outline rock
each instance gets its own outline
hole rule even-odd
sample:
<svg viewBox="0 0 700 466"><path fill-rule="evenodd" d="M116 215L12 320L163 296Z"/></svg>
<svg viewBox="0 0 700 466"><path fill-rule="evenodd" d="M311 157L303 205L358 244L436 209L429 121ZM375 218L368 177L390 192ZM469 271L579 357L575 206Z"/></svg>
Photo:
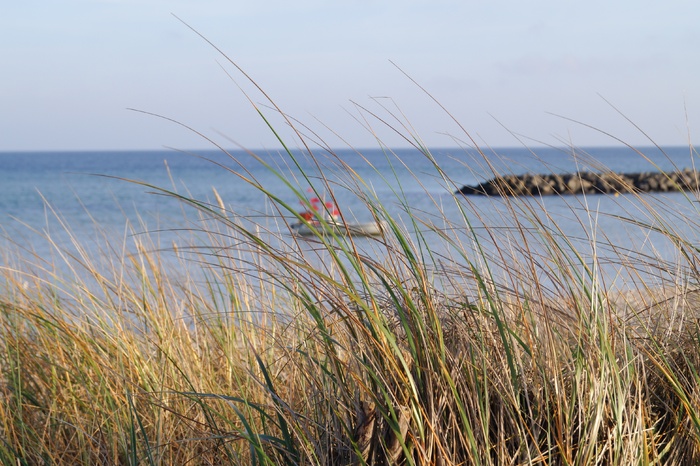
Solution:
<svg viewBox="0 0 700 466"><path fill-rule="evenodd" d="M582 185L582 181L579 177L573 176L569 176L565 186L565 191L572 193L577 193L581 191ZM564 192L563 188L560 192Z"/></svg>
<svg viewBox="0 0 700 466"><path fill-rule="evenodd" d="M685 168L684 170L666 173L657 172L653 173L647 172L641 173L621 174L610 172L597 173L591 172L580 172L565 174L538 174L510 175L493 178L476 186L464 186L457 192L466 195L512 196L596 193L611 194L642 192L672 192L684 190L697 190L700 186L700 173L694 170Z"/></svg>

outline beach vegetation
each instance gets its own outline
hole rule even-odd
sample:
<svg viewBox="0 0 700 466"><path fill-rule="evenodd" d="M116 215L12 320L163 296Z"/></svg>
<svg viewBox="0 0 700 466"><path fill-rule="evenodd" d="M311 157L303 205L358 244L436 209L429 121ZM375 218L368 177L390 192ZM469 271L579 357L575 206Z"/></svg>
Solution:
<svg viewBox="0 0 700 466"><path fill-rule="evenodd" d="M294 133L293 143L280 136L281 157L294 166L300 153L317 161L318 171L292 179L268 165L296 201L282 199L233 160L220 168L263 193L274 216L264 222L243 218L214 191L211 199L196 199L165 186L148 187L184 206L191 228L180 243L163 249L135 224L118 240L105 232L99 252L82 248L78 237L71 246L56 246L55 258L16 259L11 250L4 253L0 315L0 463L13 464L466 465L562 465L697 464L700 460L700 407L699 250L694 239L678 234L667 212L685 212L679 220L697 226L697 191L685 191L678 207L666 198L626 192L645 208L646 217L620 215L620 221L641 228L672 245L674 254L630 250L596 229L595 194L564 197L588 236L567 237L540 197L492 196L491 201L505 222L491 227L469 198L457 193L459 182L434 162L434 174L445 187L440 197L424 191L433 204L430 212L414 209L399 186L391 200L376 196L316 133L286 115L269 100L271 108L254 105L265 123L268 111L285 120ZM308 208L308 186L318 198L332 199L336 192L352 193L383 228L382 236L371 238L342 234L318 209L316 234L303 238L294 235L290 224L310 221L299 214L300 204ZM362 112L366 123L396 132L428 161L435 158L401 114ZM492 152L480 149L465 131L459 140L480 153L488 168ZM459 215L442 215L445 202L457 208ZM340 224L351 221L340 206ZM395 157L377 136L387 158ZM334 177L323 175L332 160ZM414 187L427 175L415 172Z"/></svg>

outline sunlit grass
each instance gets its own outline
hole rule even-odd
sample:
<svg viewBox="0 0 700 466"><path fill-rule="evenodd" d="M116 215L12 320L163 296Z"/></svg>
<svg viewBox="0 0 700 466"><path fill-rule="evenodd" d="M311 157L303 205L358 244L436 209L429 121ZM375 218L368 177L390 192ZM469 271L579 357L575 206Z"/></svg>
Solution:
<svg viewBox="0 0 700 466"><path fill-rule="evenodd" d="M161 251L145 234L126 234L121 242L105 238L99 256L85 251L79 243L55 252L74 268L38 271L14 258L3 270L4 292L1 319L2 414L0 456L6 464L191 464L691 464L699 458L698 352L696 318L697 251L691 238L680 238L667 219L672 207L647 196L639 198L648 213L647 227L671 239L679 254L672 260L649 253L635 255L593 227L598 213L590 211L587 238L567 239L552 216L534 199L495 199L509 228L483 226L469 199L453 197L462 217L440 218L440 198L431 212L415 211L396 193L406 215L396 219L350 171L341 184L316 184L316 191L352 190L387 228L378 240L325 233L305 240L291 236L286 222L242 223L214 192L214 203L161 190L192 207L192 237L182 232L179 246ZM269 197L280 218L295 218L297 207ZM630 279L611 286L602 256ZM303 200L301 180L288 180L290 188ZM587 199L573 196L568 202L577 210Z"/></svg>
<svg viewBox="0 0 700 466"><path fill-rule="evenodd" d="M196 199L166 187L148 186L182 204L187 226L173 247L162 248L155 232L143 234L141 225L129 225L121 237L102 231L89 249L64 225L74 244L60 245L45 235L55 254L51 260L9 248L3 254L0 328L0 460L5 464L402 464L565 465L694 464L700 461L700 412L697 243L674 228L677 222L698 226L696 195L689 191L678 206L664 198L635 194L634 199L645 215L625 210L620 221L671 243L674 255L615 241L596 226L600 215L589 196L563 198L582 230L581 237L567 236L541 198L492 197L492 209L479 208L468 198L453 194L458 187L400 115L362 115L402 134L430 162L445 191L438 197L424 190L431 208L414 209L393 172L381 173L394 196L380 199L316 134L280 112L318 172L289 178L271 164L265 167L306 208L306 187L316 194L351 193L384 228L381 238L348 237L319 217L318 234L306 240L293 235L289 223L302 221L297 204L286 201L234 160L219 167L264 194L275 221L242 218L214 191L210 199ZM300 169L299 151L285 150L283 160ZM486 150L482 165L498 174ZM426 174L417 172L411 186L420 186ZM396 157L376 136L388 159ZM341 211L340 223L353 221Z"/></svg>

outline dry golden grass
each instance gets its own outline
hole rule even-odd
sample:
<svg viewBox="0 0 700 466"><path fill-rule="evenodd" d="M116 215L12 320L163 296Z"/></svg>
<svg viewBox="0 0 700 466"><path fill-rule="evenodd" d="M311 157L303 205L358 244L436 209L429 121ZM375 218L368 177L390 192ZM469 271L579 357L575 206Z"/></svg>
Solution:
<svg viewBox="0 0 700 466"><path fill-rule="evenodd" d="M684 253L674 266L678 273L663 288L633 279L626 289L608 290L602 274L532 209L516 199L509 200L521 246L531 254L514 257L497 245L486 254L487 234L470 243L451 235L456 230L468 231L467 202L463 219L444 219L450 228L435 229L430 240L412 236L365 193L369 208L388 225L384 237L375 241L373 255L361 253L353 238L330 235L316 237L319 252L302 254L292 241L261 243L257 232L229 219L227 209L184 198L208 219L197 233L208 238L207 244L155 253L143 235L133 236L135 255L112 257L115 248L105 244L102 261L84 254L82 272L48 281L24 272L22 263L3 269L5 299L0 309L0 392L0 459L6 464L333 464L693 464L700 460L700 411L698 327L697 250L680 240ZM441 255L440 275L421 259L438 238L453 252ZM625 255L618 264L630 273L651 263L639 264ZM172 267L172 254L180 259L184 268ZM285 214L293 208L277 203Z"/></svg>
<svg viewBox="0 0 700 466"><path fill-rule="evenodd" d="M562 235L549 213L515 197L504 200L503 221L510 227L471 228L481 214L461 197L433 199L439 217L441 203L453 201L461 215L427 220L397 192L395 202L406 210L408 229L371 194L341 159L342 188L354 193L387 228L369 254L357 245L358 238L319 233L313 249L288 240L289 226L281 221L276 231L264 232L268 225L243 225L224 207L159 189L201 213L196 243L161 252L142 234L105 242L98 258L76 243L71 252L56 250L76 269L66 275L38 260L35 265L7 259L0 272L3 288L0 314L0 462L8 465L67 464L510 465L687 465L700 463L700 344L698 328L698 249L690 238L681 237L664 215L675 208L638 196L650 219L646 225L630 216L629 222L667 238L676 248L675 260L652 254L632 255L599 232L582 241ZM431 162L436 162L402 115L389 112L385 119L361 107L359 120L376 136L369 119L399 133ZM251 80L262 96L292 130L306 154L314 143L334 154L313 131L290 118ZM319 158L319 178L278 179L302 200L304 184L332 194ZM258 189L282 216L302 218L244 170L232 175ZM627 280L609 280L597 254L605 249ZM697 225L696 193L686 194L692 214L675 220ZM586 198L570 198L572 210L583 208L592 222L598 213L587 210ZM447 194L458 187L435 163L435 175L444 181ZM263 110L252 105L274 132Z"/></svg>

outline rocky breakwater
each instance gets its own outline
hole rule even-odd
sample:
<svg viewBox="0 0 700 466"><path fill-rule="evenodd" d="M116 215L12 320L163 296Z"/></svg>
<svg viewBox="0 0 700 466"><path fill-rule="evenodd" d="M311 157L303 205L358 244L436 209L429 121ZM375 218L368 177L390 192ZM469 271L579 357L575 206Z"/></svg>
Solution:
<svg viewBox="0 0 700 466"><path fill-rule="evenodd" d="M477 185L463 187L457 192L466 195L521 196L592 194L607 194L667 192L698 190L699 185L700 172L688 169L671 172L651 172L624 174L612 172L580 172L565 174L532 174L499 176Z"/></svg>

